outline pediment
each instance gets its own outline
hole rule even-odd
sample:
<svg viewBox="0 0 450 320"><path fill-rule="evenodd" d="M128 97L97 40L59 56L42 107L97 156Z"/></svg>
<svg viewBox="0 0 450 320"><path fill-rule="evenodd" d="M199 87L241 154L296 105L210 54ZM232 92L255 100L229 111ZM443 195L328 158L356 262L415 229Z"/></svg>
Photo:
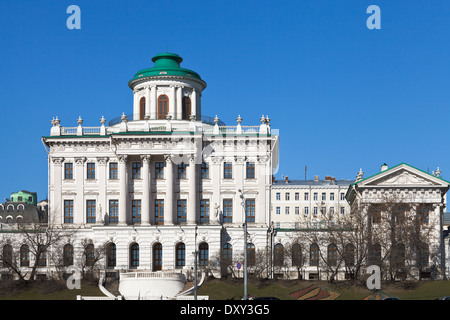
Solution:
<svg viewBox="0 0 450 320"><path fill-rule="evenodd" d="M405 164L400 165L381 172L358 183L359 186L388 187L446 187L450 184L448 182L440 178Z"/></svg>

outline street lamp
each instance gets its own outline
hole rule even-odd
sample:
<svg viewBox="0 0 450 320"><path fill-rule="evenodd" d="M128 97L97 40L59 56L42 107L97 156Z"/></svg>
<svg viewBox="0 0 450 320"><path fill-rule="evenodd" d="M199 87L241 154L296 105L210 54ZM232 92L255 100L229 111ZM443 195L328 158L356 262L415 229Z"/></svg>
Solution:
<svg viewBox="0 0 450 320"><path fill-rule="evenodd" d="M247 282L247 220L245 214L245 199L243 193L241 189L237 189L240 194L241 202L241 206L242 204L244 215L244 221L243 225L244 229L244 295L243 299L248 301Z"/></svg>

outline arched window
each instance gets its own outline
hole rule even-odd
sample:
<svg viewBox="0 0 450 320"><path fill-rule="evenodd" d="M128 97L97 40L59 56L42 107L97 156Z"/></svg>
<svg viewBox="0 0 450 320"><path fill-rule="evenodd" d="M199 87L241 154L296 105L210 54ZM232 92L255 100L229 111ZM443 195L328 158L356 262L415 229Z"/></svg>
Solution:
<svg viewBox="0 0 450 320"><path fill-rule="evenodd" d="M232 246L230 243L226 243L223 245L222 256L222 264L225 266L231 265L232 261L233 251Z"/></svg>
<svg viewBox="0 0 450 320"><path fill-rule="evenodd" d="M133 243L130 247L130 268L137 268L139 265L139 246L137 243Z"/></svg>
<svg viewBox="0 0 450 320"><path fill-rule="evenodd" d="M206 266L208 265L209 257L209 247L207 243L204 242L199 245L199 265L202 266Z"/></svg>
<svg viewBox="0 0 450 320"><path fill-rule="evenodd" d="M189 97L185 96L182 100L182 119L187 120L191 119L190 118L191 112L191 100Z"/></svg>
<svg viewBox="0 0 450 320"><path fill-rule="evenodd" d="M279 243L275 245L274 250L274 266L278 266L279 267L283 266L284 262L284 248L282 244L280 243Z"/></svg>
<svg viewBox="0 0 450 320"><path fill-rule="evenodd" d="M369 265L376 265L381 266L381 245L377 243L372 245L369 248L368 256L369 260Z"/></svg>
<svg viewBox="0 0 450 320"><path fill-rule="evenodd" d="M158 119L165 119L169 111L169 100L167 96L165 95L160 95L158 98Z"/></svg>
<svg viewBox="0 0 450 320"><path fill-rule="evenodd" d="M328 266L336 266L337 262L337 249L336 245L332 243L328 245L327 252Z"/></svg>
<svg viewBox="0 0 450 320"><path fill-rule="evenodd" d="M406 260L405 252L405 248L404 244L400 243L399 243L392 245L391 252L391 263L393 268L397 270L403 269L405 266L405 258Z"/></svg>
<svg viewBox="0 0 450 320"><path fill-rule="evenodd" d="M147 98L143 97L140 99L139 108L139 120L144 120L145 118L145 113L146 99Z"/></svg>
<svg viewBox="0 0 450 320"><path fill-rule="evenodd" d="M302 266L302 253L300 244L296 243L292 245L292 266L294 266L298 267Z"/></svg>
<svg viewBox="0 0 450 320"><path fill-rule="evenodd" d="M161 243L157 243L153 245L153 271L157 271L162 270L162 247Z"/></svg>
<svg viewBox="0 0 450 320"><path fill-rule="evenodd" d="M427 243L422 242L417 248L417 267L422 268L428 267L429 261L429 247Z"/></svg>
<svg viewBox="0 0 450 320"><path fill-rule="evenodd" d="M94 245L92 244L88 244L85 249L86 266L94 266L95 262L95 256Z"/></svg>
<svg viewBox="0 0 450 320"><path fill-rule="evenodd" d="M252 243L248 243L247 246L247 265L250 266L255 266L256 264L256 256L255 245Z"/></svg>
<svg viewBox="0 0 450 320"><path fill-rule="evenodd" d="M63 249L63 265L66 267L73 265L73 246L70 244L66 244Z"/></svg>
<svg viewBox="0 0 450 320"><path fill-rule="evenodd" d="M45 247L41 245L38 245L37 256L38 254L37 265L39 267L46 267L47 265L47 251Z"/></svg>
<svg viewBox="0 0 450 320"><path fill-rule="evenodd" d="M319 266L319 249L318 245L314 243L310 245L310 266Z"/></svg>
<svg viewBox="0 0 450 320"><path fill-rule="evenodd" d="M29 249L28 245L25 244L20 247L20 266L23 267L29 267Z"/></svg>
<svg viewBox="0 0 450 320"><path fill-rule="evenodd" d="M115 267L116 265L116 246L114 243L110 243L107 247L106 255L107 263L107 267Z"/></svg>
<svg viewBox="0 0 450 320"><path fill-rule="evenodd" d="M3 246L3 267L8 267L12 266L13 260L13 250L11 245L9 244L7 244Z"/></svg>
<svg viewBox="0 0 450 320"><path fill-rule="evenodd" d="M178 243L176 246L176 267L179 268L184 267L185 265L185 244L183 243Z"/></svg>
<svg viewBox="0 0 450 320"><path fill-rule="evenodd" d="M344 249L344 258L345 266L348 267L354 266L355 262L355 248L353 244L350 243L346 244L346 245Z"/></svg>

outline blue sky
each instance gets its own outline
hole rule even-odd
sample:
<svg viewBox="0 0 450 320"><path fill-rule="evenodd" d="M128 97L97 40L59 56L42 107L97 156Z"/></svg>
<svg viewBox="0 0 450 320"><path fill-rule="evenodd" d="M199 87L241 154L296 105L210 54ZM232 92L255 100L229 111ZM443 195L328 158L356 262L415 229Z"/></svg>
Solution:
<svg viewBox="0 0 450 320"><path fill-rule="evenodd" d="M0 201L21 189L38 192L39 201L47 197L47 155L40 139L50 133L50 120L57 115L63 126L75 126L79 115L87 126L97 126L103 114L108 120L132 111L132 93L127 84L137 71L152 66L151 57L162 52L175 52L183 57L182 67L197 71L208 84L202 99L202 114L217 116L228 125L235 125L236 116L241 115L244 125L258 125L261 114L269 115L273 128L280 131L280 168L276 178L304 179L304 167L308 167L307 178L333 176L337 179L354 179L361 167L367 176L378 172L384 162L391 166L404 162L430 172L439 166L445 179L450 179L450 159L448 141L450 62L450 1L321 0L271 1L253 0L203 1L128 1L60 0L16 1L0 1L0 96L1 118L0 135L2 143ZM381 30L369 30L366 25L368 5L379 5L381 12ZM81 8L81 30L68 30L66 8L73 4Z"/></svg>

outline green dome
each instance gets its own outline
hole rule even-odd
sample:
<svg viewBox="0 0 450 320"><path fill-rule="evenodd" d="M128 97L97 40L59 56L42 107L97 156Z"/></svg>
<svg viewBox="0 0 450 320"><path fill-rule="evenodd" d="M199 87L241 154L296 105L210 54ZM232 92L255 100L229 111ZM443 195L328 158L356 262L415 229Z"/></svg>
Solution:
<svg viewBox="0 0 450 320"><path fill-rule="evenodd" d="M152 60L154 63L154 67L142 70L137 72L133 78L129 82L129 86L131 87L139 80L147 77L158 76L180 76L193 79L199 80L203 82L199 74L191 70L180 67L180 63L184 60L179 55L172 53L162 53L153 57Z"/></svg>

